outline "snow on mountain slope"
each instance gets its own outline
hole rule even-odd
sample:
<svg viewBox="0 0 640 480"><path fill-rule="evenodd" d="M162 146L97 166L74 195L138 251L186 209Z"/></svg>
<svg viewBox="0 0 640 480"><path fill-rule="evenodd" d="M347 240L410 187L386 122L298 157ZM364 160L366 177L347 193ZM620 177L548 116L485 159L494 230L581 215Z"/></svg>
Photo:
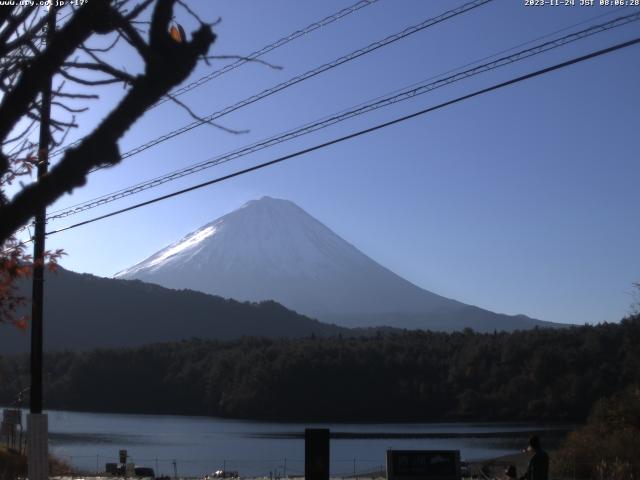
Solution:
<svg viewBox="0 0 640 480"><path fill-rule="evenodd" d="M417 287L369 258L292 202L268 197L248 202L240 208L204 226L132 267L116 274L117 278L138 279L171 288L187 288L241 300L255 301L273 299L303 314L347 326L371 326L384 324L397 327L451 330L468 326L481 330L527 328L541 322L522 316L513 317L497 314L445 298Z"/></svg>

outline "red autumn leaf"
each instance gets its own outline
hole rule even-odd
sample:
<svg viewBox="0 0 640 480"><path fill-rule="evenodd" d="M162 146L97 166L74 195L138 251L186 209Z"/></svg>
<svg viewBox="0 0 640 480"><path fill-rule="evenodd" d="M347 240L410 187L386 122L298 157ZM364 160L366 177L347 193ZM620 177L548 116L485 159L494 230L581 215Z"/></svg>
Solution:
<svg viewBox="0 0 640 480"><path fill-rule="evenodd" d="M30 275L31 273L31 267L28 265L22 265L24 266L17 267L15 272L17 277L26 277Z"/></svg>
<svg viewBox="0 0 640 480"><path fill-rule="evenodd" d="M171 26L169 32L170 35L173 40L178 43L183 43L185 40L185 33L181 25L177 24Z"/></svg>
<svg viewBox="0 0 640 480"><path fill-rule="evenodd" d="M24 316L19 319L13 322L13 323L20 331L25 332L26 332L28 328L28 323L27 318L28 317Z"/></svg>

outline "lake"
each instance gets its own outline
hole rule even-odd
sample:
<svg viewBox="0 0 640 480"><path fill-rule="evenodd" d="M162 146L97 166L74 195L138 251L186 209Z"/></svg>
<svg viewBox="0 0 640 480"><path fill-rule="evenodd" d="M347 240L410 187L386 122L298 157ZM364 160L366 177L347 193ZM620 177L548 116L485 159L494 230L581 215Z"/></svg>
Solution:
<svg viewBox="0 0 640 480"><path fill-rule="evenodd" d="M399 449L459 449L464 460L494 457L523 450L530 432L537 431L547 446L553 445L570 426L502 423L416 423L316 424L261 422L203 417L114 414L49 411L50 448L52 452L67 460L73 465L87 471L104 470L105 462L117 462L119 449L126 449L132 462L142 466L150 466L160 474L174 475L174 464L179 475L202 475L219 469L236 470L243 476L267 475L302 475L304 468L304 445L303 434L305 427L328 428L340 438L331 438L331 476L345 476L384 468L386 450L390 448Z"/></svg>

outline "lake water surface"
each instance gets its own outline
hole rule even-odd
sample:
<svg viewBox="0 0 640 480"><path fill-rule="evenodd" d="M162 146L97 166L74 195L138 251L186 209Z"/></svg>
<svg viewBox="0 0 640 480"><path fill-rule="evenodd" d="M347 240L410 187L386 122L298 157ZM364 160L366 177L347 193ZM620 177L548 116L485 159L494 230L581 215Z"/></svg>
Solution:
<svg viewBox="0 0 640 480"><path fill-rule="evenodd" d="M537 431L548 445L556 441L568 426L494 423L418 423L316 424L261 422L203 417L85 413L62 411L49 411L50 448L56 454L66 459L73 465L88 471L104 470L105 462L117 462L119 449L127 449L131 461L139 465L152 467L160 474L174 475L174 465L180 475L202 475L219 469L236 470L243 476L266 475L296 475L304 472L304 446L303 433L305 428L329 428L338 438L331 438L331 474L337 476L351 475L383 468L386 449L459 449L464 460L487 458L520 451L525 445L530 432Z"/></svg>

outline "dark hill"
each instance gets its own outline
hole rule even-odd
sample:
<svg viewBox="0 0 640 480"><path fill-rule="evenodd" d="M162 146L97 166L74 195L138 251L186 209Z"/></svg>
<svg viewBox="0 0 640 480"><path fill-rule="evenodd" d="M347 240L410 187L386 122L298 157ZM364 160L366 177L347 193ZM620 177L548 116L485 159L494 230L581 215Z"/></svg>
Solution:
<svg viewBox="0 0 640 480"><path fill-rule="evenodd" d="M57 274L47 274L45 288L45 351L68 350L78 351L106 347L131 347L156 342L173 341L195 337L205 339L231 340L246 336L285 337L325 336L347 333L348 329L322 323L294 312L273 301L257 303L242 302L188 290L173 290L135 280L108 279L59 269ZM29 336L9 325L0 325L0 353L8 354L28 351ZM25 284L23 290L29 293L29 285Z"/></svg>

